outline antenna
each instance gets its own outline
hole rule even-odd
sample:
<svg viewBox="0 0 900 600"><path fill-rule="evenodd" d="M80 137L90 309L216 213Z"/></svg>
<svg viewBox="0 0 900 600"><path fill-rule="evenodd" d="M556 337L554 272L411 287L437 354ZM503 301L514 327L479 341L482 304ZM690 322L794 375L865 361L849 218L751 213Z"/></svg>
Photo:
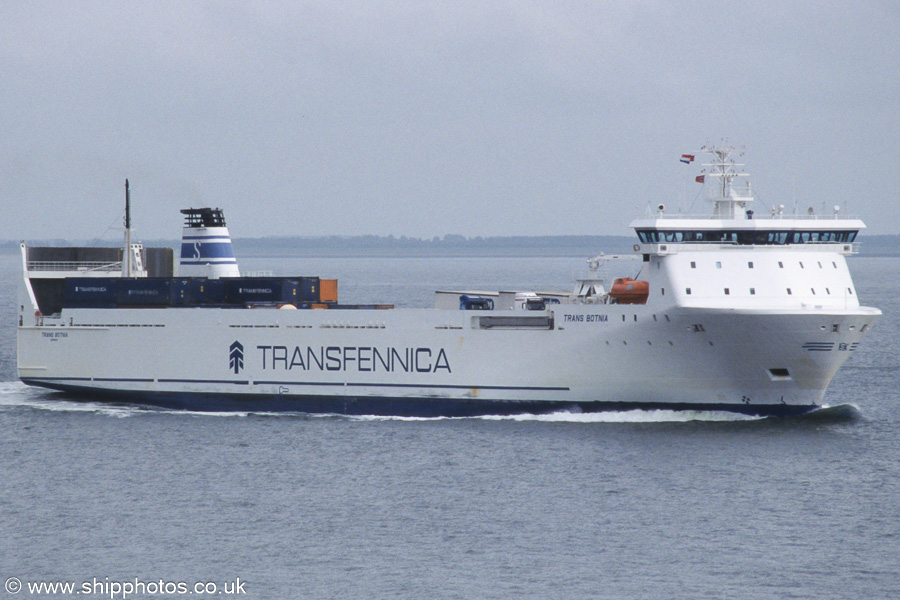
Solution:
<svg viewBox="0 0 900 600"><path fill-rule="evenodd" d="M130 211L130 199L129 182L126 177L125 184L126 199L125 216L125 226L126 230L131 228Z"/></svg>
<svg viewBox="0 0 900 600"><path fill-rule="evenodd" d="M128 178L125 181L125 194L126 198L125 215L125 244L123 256L122 275L125 277L133 277L133 272L131 254L131 227L130 204L130 192Z"/></svg>

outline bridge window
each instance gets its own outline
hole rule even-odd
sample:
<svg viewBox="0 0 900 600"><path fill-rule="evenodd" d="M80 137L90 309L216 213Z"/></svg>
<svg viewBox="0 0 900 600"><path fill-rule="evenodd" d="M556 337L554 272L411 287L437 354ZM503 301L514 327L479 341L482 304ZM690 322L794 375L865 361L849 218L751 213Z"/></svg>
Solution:
<svg viewBox="0 0 900 600"><path fill-rule="evenodd" d="M854 241L859 230L827 231L788 231L704 230L638 230L637 234L640 240L645 243L657 243L661 242L678 243L728 243L744 245L773 245L819 243L850 243Z"/></svg>

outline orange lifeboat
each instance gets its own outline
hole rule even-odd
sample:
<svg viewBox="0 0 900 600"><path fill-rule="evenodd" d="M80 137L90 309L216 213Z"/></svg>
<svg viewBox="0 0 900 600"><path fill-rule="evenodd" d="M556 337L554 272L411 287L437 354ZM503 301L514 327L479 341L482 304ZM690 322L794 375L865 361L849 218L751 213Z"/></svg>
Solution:
<svg viewBox="0 0 900 600"><path fill-rule="evenodd" d="M610 298L616 303L621 304L646 304L649 293L649 283L646 281L639 281L629 277L615 279L613 284L609 293Z"/></svg>

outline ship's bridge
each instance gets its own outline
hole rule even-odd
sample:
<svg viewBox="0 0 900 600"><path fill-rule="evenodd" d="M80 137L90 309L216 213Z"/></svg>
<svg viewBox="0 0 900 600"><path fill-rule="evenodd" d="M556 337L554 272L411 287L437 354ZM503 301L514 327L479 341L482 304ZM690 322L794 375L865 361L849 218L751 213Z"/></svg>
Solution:
<svg viewBox="0 0 900 600"><path fill-rule="evenodd" d="M703 151L711 155L711 161L704 164L704 174L696 177L696 181L704 184L703 192L713 208L711 215L703 216L667 213L665 204L658 204L657 213L631 223L641 242L648 245L657 244L659 252L672 252L667 244L685 244L696 250L714 245L725 249L730 245L751 246L778 246L801 245L800 249L809 244L830 245L843 245L836 250L850 254L858 232L866 226L859 218L839 216L840 207L835 205L833 214L819 213L812 206L803 214L785 214L784 205L773 206L771 212L758 215L751 208L755 198L747 173L742 172L733 158L734 148L719 146L704 146ZM694 155L682 155L682 162L689 163L694 160ZM745 186L738 188L735 184L740 180Z"/></svg>
<svg viewBox="0 0 900 600"><path fill-rule="evenodd" d="M854 242L859 231L866 226L859 219L779 219L775 218L734 220L688 218L666 219L657 218L635 221L631 224L642 243L704 243L750 245L833 244L846 244Z"/></svg>

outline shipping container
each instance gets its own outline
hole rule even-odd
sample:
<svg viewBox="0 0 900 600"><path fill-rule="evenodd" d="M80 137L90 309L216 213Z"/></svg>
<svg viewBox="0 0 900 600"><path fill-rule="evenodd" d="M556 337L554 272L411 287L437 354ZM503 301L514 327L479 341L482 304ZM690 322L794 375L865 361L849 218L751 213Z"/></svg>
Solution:
<svg viewBox="0 0 900 600"><path fill-rule="evenodd" d="M166 306L170 304L171 280L166 278L122 278L117 283L117 301L120 306Z"/></svg>
<svg viewBox="0 0 900 600"><path fill-rule="evenodd" d="M171 281L170 299L172 305L186 305L192 303L191 287L190 278L173 278Z"/></svg>
<svg viewBox="0 0 900 600"><path fill-rule="evenodd" d="M338 302L338 283L337 279L319 279L319 302L329 302L334 303Z"/></svg>
<svg viewBox="0 0 900 600"><path fill-rule="evenodd" d="M320 281L318 277L303 277L299 279L300 289L300 301L316 303L320 302L320 298L319 294L320 290Z"/></svg>
<svg viewBox="0 0 900 600"><path fill-rule="evenodd" d="M296 303L302 299L299 293L300 285L297 279L283 278L243 277L239 278L225 278L226 292L227 301L232 304L265 303ZM316 291L318 288L318 281L316 280Z"/></svg>
<svg viewBox="0 0 900 600"><path fill-rule="evenodd" d="M205 305L214 304L226 304L227 292L225 279L210 279L203 277L189 278L190 294L192 303Z"/></svg>
<svg viewBox="0 0 900 600"><path fill-rule="evenodd" d="M69 278L65 279L64 305L68 307L83 308L103 308L115 306L117 301L118 278L98 277L89 277L87 278Z"/></svg>

